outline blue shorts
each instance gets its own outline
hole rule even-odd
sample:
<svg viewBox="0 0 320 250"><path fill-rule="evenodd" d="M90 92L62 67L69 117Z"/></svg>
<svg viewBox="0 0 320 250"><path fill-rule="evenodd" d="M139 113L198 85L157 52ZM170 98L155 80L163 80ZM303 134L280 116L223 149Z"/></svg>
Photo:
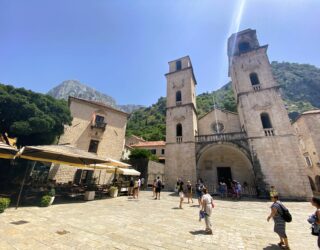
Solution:
<svg viewBox="0 0 320 250"><path fill-rule="evenodd" d="M196 191L196 194L197 198L202 198L203 194L201 191Z"/></svg>

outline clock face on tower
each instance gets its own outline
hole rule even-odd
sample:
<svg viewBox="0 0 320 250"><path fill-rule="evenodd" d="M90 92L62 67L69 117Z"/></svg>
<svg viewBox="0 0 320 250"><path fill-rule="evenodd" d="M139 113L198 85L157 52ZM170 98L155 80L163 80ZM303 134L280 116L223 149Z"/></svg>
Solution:
<svg viewBox="0 0 320 250"><path fill-rule="evenodd" d="M214 133L222 133L224 131L224 127L223 123L219 122L216 123L215 121L211 126L212 129Z"/></svg>

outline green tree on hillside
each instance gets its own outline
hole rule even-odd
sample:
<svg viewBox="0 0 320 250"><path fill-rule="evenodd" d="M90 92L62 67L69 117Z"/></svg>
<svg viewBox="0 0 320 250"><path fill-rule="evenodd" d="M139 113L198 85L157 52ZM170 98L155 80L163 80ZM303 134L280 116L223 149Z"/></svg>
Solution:
<svg viewBox="0 0 320 250"><path fill-rule="evenodd" d="M64 125L70 125L72 120L71 114L66 102L62 100L57 100L47 95L37 93L21 88L15 88L12 86L0 84L0 132L5 139L7 134L10 137L17 137L17 146L30 145L52 144L64 131Z"/></svg>

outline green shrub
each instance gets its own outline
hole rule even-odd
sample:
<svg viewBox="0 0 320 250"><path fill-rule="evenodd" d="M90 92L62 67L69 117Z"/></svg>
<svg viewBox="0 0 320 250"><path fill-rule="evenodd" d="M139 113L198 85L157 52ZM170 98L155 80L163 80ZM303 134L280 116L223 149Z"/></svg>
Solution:
<svg viewBox="0 0 320 250"><path fill-rule="evenodd" d="M44 195L41 199L40 204L41 207L47 207L51 204L50 203L52 197L48 195Z"/></svg>
<svg viewBox="0 0 320 250"><path fill-rule="evenodd" d="M9 207L11 200L8 198L0 198L0 213L3 213L5 209Z"/></svg>

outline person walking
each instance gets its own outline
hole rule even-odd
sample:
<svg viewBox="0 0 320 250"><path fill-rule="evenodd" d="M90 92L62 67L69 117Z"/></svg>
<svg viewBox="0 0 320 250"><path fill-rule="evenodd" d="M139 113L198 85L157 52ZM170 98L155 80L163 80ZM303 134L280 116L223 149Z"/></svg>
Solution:
<svg viewBox="0 0 320 250"><path fill-rule="evenodd" d="M133 197L134 199L138 198L138 192L139 184L139 180L135 180L134 182L133 193Z"/></svg>
<svg viewBox="0 0 320 250"><path fill-rule="evenodd" d="M133 195L134 185L134 181L132 176L130 179L128 193L129 196L132 196Z"/></svg>
<svg viewBox="0 0 320 250"><path fill-rule="evenodd" d="M201 210L205 213L204 216L206 226L205 231L208 234L212 234L212 225L210 221L210 218L212 213L212 209L214 206L213 200L212 196L208 193L208 191L206 187L205 187L202 189L203 195L201 199L201 203L202 207Z"/></svg>
<svg viewBox="0 0 320 250"><path fill-rule="evenodd" d="M286 223L284 219L282 218L283 208L284 207L280 201L278 195L275 195L270 198L273 203L271 207L271 212L267 219L268 223L271 218L273 218L274 222L274 232L278 234L280 241L278 244L278 246L284 249L290 249L287 236L286 233Z"/></svg>
<svg viewBox="0 0 320 250"><path fill-rule="evenodd" d="M191 200L192 204L193 202L193 198L192 200L193 192L193 188L191 183L188 179L187 186L187 190L188 204L190 203L190 198Z"/></svg>
<svg viewBox="0 0 320 250"><path fill-rule="evenodd" d="M184 197L184 189L183 185L185 184L183 182L180 178L177 183L179 196L180 198L179 208L182 209L182 205Z"/></svg>
<svg viewBox="0 0 320 250"><path fill-rule="evenodd" d="M154 179L152 186L153 193L153 197L156 197L156 193L157 179Z"/></svg>
<svg viewBox="0 0 320 250"><path fill-rule="evenodd" d="M240 183L241 182L236 182L235 186L236 188L236 197L237 199L241 199L242 187Z"/></svg>
<svg viewBox="0 0 320 250"><path fill-rule="evenodd" d="M317 231L318 232L313 232L316 236L316 233L318 233L317 242L318 247L320 250L320 236L319 232L320 222L320 199L315 197L313 197L311 201L312 207L313 205L316 209L315 213L310 217L313 217L314 219L314 221L312 221L313 226L312 224L313 229Z"/></svg>
<svg viewBox="0 0 320 250"><path fill-rule="evenodd" d="M201 178L199 178L196 184L196 195L198 199L199 208L201 205L201 201L203 193L202 191L204 187L203 183Z"/></svg>
<svg viewBox="0 0 320 250"><path fill-rule="evenodd" d="M138 199L141 186L141 180L139 177L138 181L138 185L136 193L136 198Z"/></svg>
<svg viewBox="0 0 320 250"><path fill-rule="evenodd" d="M159 176L157 177L156 188L156 198L154 199L159 199L160 201L160 195L162 187L162 183Z"/></svg>
<svg viewBox="0 0 320 250"><path fill-rule="evenodd" d="M141 181L141 190L144 190L144 184L145 180L142 176Z"/></svg>

